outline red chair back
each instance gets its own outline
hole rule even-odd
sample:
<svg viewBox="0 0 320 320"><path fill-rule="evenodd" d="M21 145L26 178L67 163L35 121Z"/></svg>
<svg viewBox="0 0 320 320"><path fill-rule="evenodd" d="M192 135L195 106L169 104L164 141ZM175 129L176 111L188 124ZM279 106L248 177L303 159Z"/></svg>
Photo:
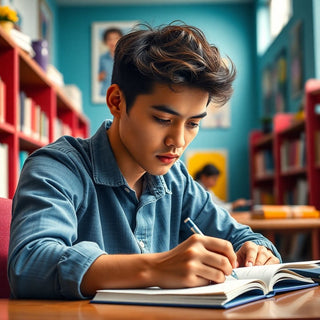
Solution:
<svg viewBox="0 0 320 320"><path fill-rule="evenodd" d="M10 226L12 207L12 199L0 198L0 298L9 298L10 294L10 290L9 285L7 274L8 248L9 248Z"/></svg>

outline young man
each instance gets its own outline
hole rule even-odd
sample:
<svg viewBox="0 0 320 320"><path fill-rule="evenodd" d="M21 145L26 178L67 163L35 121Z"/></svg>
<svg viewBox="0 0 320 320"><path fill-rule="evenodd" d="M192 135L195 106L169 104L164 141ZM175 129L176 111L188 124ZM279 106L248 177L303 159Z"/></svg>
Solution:
<svg viewBox="0 0 320 320"><path fill-rule="evenodd" d="M200 120L206 115L206 110L210 101L226 102L231 95L234 70L227 67L221 58L217 48L209 45L201 31L193 27L172 25L156 30L138 30L119 39L116 51L112 83L107 92L106 100L114 121L106 121L92 138L86 140L64 137L32 154L25 164L14 199L9 261L9 279L14 297L35 298L80 298L91 297L98 288L131 288L153 286L176 288L206 285L211 282L223 282L235 266L246 266L280 262L279 254L269 241L232 219L227 212L216 206L206 192L191 177L179 159L186 147L197 134ZM206 236L193 235L183 221L188 217L192 218Z"/></svg>

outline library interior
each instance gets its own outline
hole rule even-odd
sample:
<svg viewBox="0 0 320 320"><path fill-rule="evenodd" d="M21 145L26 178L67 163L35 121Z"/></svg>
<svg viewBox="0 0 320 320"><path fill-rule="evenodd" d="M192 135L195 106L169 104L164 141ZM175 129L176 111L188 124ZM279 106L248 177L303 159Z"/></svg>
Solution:
<svg viewBox="0 0 320 320"><path fill-rule="evenodd" d="M144 28L141 23L155 27L172 23L184 23L201 29L209 43L217 46L222 56L230 58L236 69L236 77L233 83L233 93L229 101L221 107L208 106L207 115L200 123L199 132L180 159L194 179L197 172L206 165L215 165L220 175L211 186L204 187L224 204L231 204L240 199L246 200L238 207L230 206L230 214L237 222L249 226L254 231L262 234L276 246L284 262L320 260L320 10L320 1L314 0L102 0L0 0L0 249L1 289L0 314L11 319L21 319L25 310L36 316L38 308L45 307L49 318L63 318L63 312L71 312L84 319L93 319L108 315L119 319L147 317L181 319L213 317L243 319L260 318L264 311L266 318L305 317L316 318L320 297L318 287L295 292L295 296L280 296L265 302L260 301L225 311L219 310L176 310L171 313L167 309L154 306L144 310L132 305L118 311L115 305L109 305L107 309L81 301L66 302L58 301L35 301L30 305L27 300L10 301L7 268L12 203L24 163L32 153L66 135L84 139L91 137L105 120L113 117L106 104L106 91L111 83L114 48L119 38L135 28Z"/></svg>

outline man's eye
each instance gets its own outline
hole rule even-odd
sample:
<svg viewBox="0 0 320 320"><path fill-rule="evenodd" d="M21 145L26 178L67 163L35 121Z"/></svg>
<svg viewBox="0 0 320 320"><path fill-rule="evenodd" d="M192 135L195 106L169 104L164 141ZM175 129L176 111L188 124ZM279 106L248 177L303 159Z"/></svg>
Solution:
<svg viewBox="0 0 320 320"><path fill-rule="evenodd" d="M197 122L189 122L190 123L188 125L192 128L198 128L199 127L199 123Z"/></svg>
<svg viewBox="0 0 320 320"><path fill-rule="evenodd" d="M154 116L154 118L158 123L163 124L170 124L171 121L167 119L157 118L159 117Z"/></svg>

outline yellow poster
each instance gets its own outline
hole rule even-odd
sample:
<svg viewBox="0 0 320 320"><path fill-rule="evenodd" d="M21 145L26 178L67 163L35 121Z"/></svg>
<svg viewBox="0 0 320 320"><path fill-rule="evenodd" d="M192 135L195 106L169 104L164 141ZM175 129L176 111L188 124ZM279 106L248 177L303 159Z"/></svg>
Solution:
<svg viewBox="0 0 320 320"><path fill-rule="evenodd" d="M201 169L204 165L208 164L212 164L216 166L220 172L219 178L216 184L212 189L212 190L221 200L228 201L228 196L227 189L228 191L227 183L228 179L227 178L227 151L219 149L215 150L191 150L186 153L186 165L190 174L194 177L197 171Z"/></svg>

